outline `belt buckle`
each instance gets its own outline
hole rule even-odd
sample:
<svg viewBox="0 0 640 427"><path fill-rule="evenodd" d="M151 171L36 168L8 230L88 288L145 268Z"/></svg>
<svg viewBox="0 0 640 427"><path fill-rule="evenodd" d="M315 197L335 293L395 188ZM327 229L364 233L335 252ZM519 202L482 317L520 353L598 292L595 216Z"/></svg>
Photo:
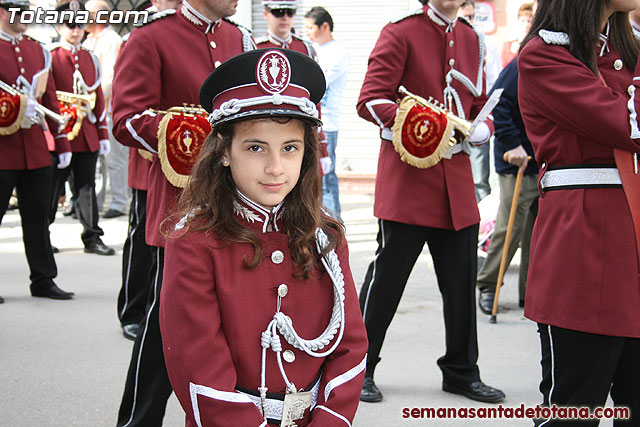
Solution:
<svg viewBox="0 0 640 427"><path fill-rule="evenodd" d="M284 398L282 418L280 426L283 427L296 427L295 421L298 420L303 419L306 409L310 408L312 400L312 391L307 391L305 392L287 393Z"/></svg>

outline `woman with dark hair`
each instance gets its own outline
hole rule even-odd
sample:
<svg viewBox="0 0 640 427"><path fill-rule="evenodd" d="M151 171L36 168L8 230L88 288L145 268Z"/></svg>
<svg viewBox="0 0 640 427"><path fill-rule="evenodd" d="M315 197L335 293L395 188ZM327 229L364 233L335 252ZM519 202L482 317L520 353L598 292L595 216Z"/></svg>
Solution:
<svg viewBox="0 0 640 427"><path fill-rule="evenodd" d="M342 426L350 424L356 412L363 380L367 340L349 264L343 227L322 210L318 150L318 115L316 107L326 89L322 71L311 58L288 49L266 49L240 54L219 66L204 83L199 96L213 126L180 201L182 219L168 238L160 311L160 323L167 370L175 392L186 413L186 426Z"/></svg>
<svg viewBox="0 0 640 427"><path fill-rule="evenodd" d="M640 151L640 134L634 102L638 75L638 43L632 34L627 13L640 5L639 0L541 0L529 34L524 41L519 58L519 101L526 129L540 167L540 187L539 212L532 238L530 264L524 315L538 323L542 352L542 379L540 387L546 406L603 407L610 392L614 405L627 407L636 419L640 416L640 287L638 252L640 218L638 211L640 182L636 153ZM614 425L638 425L639 420L615 420ZM547 427L562 422L552 418L541 423ZM598 425L598 419L582 422L574 421L580 425Z"/></svg>

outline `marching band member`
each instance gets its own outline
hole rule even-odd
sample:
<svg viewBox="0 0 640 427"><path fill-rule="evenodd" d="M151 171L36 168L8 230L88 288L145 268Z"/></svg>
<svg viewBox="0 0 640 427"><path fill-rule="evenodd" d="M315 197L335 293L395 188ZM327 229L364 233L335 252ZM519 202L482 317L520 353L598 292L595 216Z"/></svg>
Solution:
<svg viewBox="0 0 640 427"><path fill-rule="evenodd" d="M57 26L57 30L60 35L60 42L53 44L50 48L53 60L52 71L57 90L66 93L63 103L73 104L77 115L69 133L72 156L70 165L65 168L59 168L54 175L54 189L60 188L73 170L73 192L76 196L75 207L79 220L83 227L81 238L84 245L84 252L100 255L112 255L116 252L102 242L101 237L104 233L98 224L99 215L98 211L95 186L96 165L99 154L108 154L110 145L106 121L106 107L101 85L101 67L97 57L81 45L84 34L83 25L70 21ZM57 11L71 10L75 12L85 9L77 0L71 0L56 7ZM53 190L51 204L52 208L50 223L54 222L58 196ZM84 97L88 100L81 100L79 96Z"/></svg>
<svg viewBox="0 0 640 427"><path fill-rule="evenodd" d="M540 0L532 27L519 56L519 102L526 129L540 167L539 213L533 231L524 315L538 323L542 352L542 380L540 386L545 405L592 407L604 406L609 393L615 406L629 407L633 420L614 420L614 425L637 425L640 412L640 372L637 367L640 356L640 287L638 252L640 229L640 177L637 166L637 154L640 150L638 123L640 67L637 63L639 46L632 33L627 13L640 5L638 0L576 0L568 1ZM560 420L549 419L542 426L568 425ZM575 425L599 425L596 420Z"/></svg>
<svg viewBox="0 0 640 427"><path fill-rule="evenodd" d="M292 32L293 22L297 7L297 0L263 0L262 4L264 8L263 14L268 24L267 36L256 38L256 44L257 48L274 48L272 47L291 49L309 56L317 60L317 56L314 48L311 42L303 39Z"/></svg>
<svg viewBox="0 0 640 427"><path fill-rule="evenodd" d="M19 200L19 207L22 224L25 252L30 270L31 292L33 296L57 299L71 299L75 294L60 289L53 281L57 274L48 228L50 183L52 178L51 158L43 130L45 123L41 112L36 108L38 102L56 114L60 115L53 78L50 73L51 55L41 44L23 34L27 27L17 19L11 24L9 8L29 9L28 0L0 0L0 58L3 65L0 69L0 164L0 222L5 214L12 191L16 187ZM56 154L59 159L59 166L68 165L71 158L69 143L64 133L59 132L59 123L47 115L46 124L54 137Z"/></svg>
<svg viewBox="0 0 640 427"><path fill-rule="evenodd" d="M348 252L342 226L322 211L316 127L320 125L316 106L326 89L322 70L310 57L286 49L265 49L241 54L226 62L206 79L199 96L213 127L181 201L182 218L167 242L160 315L163 344L169 376L187 417L186 426L350 426L357 408L364 371L367 342L348 259Z"/></svg>
<svg viewBox="0 0 640 427"><path fill-rule="evenodd" d="M153 250L152 287L144 318L135 342L117 422L117 426L161 426L171 388L164 361L158 321L158 309L164 261L165 238L160 225L175 207L182 188L186 183L190 169L210 128L206 119L199 114L197 105L191 113L182 109L183 104L198 104L198 90L210 72L232 56L255 47L249 31L224 18L235 14L238 0L185 0L178 10L168 9L153 15L155 19L131 32L121 51L116 64L113 87L114 135L120 143L154 153L149 175L147 193L146 242ZM180 110L173 113L168 111L173 108Z"/></svg>
<svg viewBox="0 0 640 427"><path fill-rule="evenodd" d="M487 99L484 76L485 49L482 36L466 19L455 16L463 0L423 0L424 7L385 26L369 58L368 68L357 105L359 115L380 127L382 137L375 190L374 214L379 220L378 247L374 261L369 266L360 295L360 302L369 340L367 368L361 400L371 402L382 401L382 394L372 380L385 335L397 308L410 273L425 243L429 246L443 300L447 353L437 361L443 375L443 391L461 394L473 400L495 403L504 400L504 393L481 382L477 362L478 354L474 290L476 282L478 225L480 220L466 143L457 143L467 138L473 144L487 143L491 132L491 121L480 118L475 130L466 119L475 119ZM433 100L416 102L416 96L407 96L399 107L396 101L402 91ZM439 105L451 113L435 112L421 104ZM451 146L453 126L457 129Z"/></svg>

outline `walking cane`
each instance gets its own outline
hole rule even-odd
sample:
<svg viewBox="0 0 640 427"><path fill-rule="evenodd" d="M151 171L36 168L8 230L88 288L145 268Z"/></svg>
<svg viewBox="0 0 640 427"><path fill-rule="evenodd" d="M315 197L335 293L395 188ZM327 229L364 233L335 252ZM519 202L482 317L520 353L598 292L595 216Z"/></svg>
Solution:
<svg viewBox="0 0 640 427"><path fill-rule="evenodd" d="M516 179L513 197L511 206L509 216L502 256L499 271L494 298L491 318L490 319L490 323L496 323L497 319L498 300L502 283L506 268L509 244L510 244L511 235L514 223L522 180L525 168L519 168ZM508 163L508 155L506 152L503 157ZM528 160L532 159L529 155Z"/></svg>

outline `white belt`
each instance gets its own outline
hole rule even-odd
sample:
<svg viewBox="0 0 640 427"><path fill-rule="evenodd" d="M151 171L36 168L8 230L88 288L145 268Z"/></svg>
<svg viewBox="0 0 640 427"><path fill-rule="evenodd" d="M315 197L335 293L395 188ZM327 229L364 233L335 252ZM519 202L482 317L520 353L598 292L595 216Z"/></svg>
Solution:
<svg viewBox="0 0 640 427"><path fill-rule="evenodd" d="M281 421L282 419L284 403L283 398L266 398L266 412L265 417L270 420ZM312 393L312 399L310 407L310 411L314 409L317 404L317 399L320 386L320 378L318 378L310 390ZM260 411L262 411L262 405L260 397L240 390L236 390L249 398L250 398Z"/></svg>
<svg viewBox="0 0 640 427"><path fill-rule="evenodd" d="M589 167L582 166L578 167L571 167L546 170L540 181L541 189L545 191L554 190L580 188L620 187L622 184L619 172L615 166L607 167Z"/></svg>

